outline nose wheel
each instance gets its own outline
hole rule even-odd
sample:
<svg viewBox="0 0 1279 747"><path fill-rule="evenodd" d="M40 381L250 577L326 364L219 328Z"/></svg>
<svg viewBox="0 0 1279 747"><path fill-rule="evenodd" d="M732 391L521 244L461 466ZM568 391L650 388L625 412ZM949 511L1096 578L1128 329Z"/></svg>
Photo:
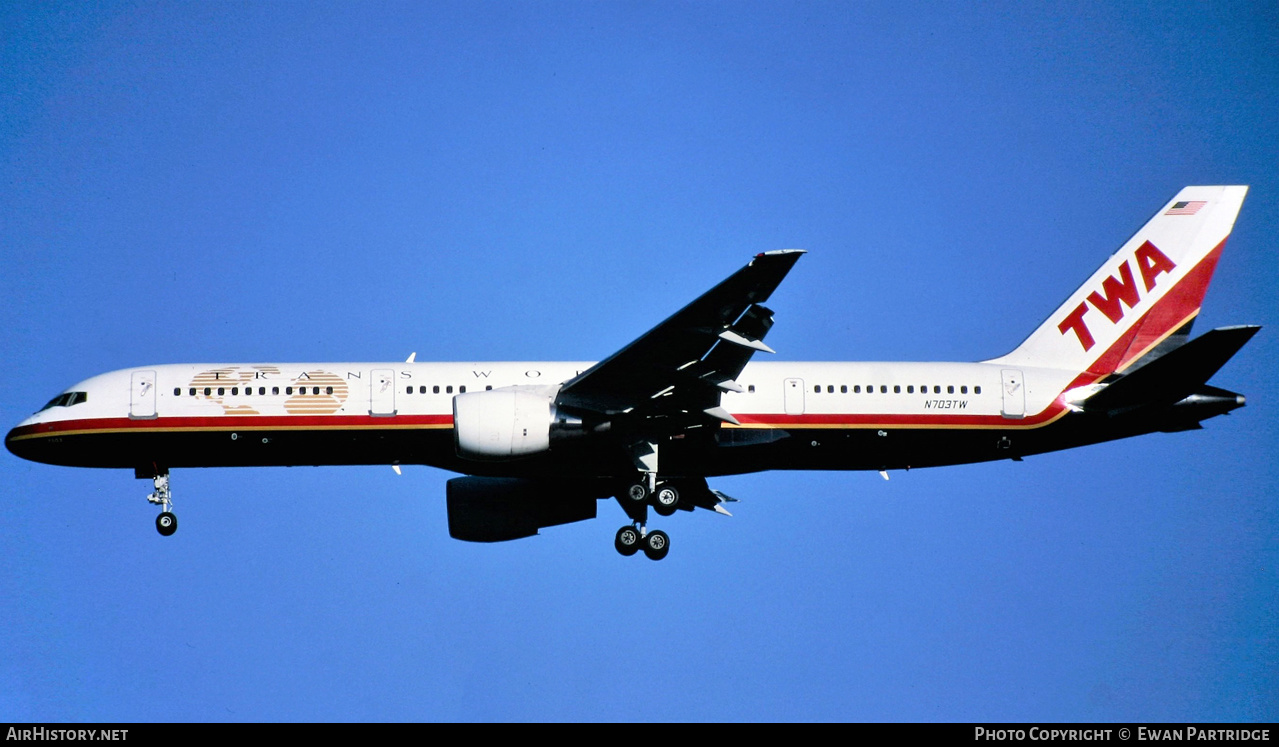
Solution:
<svg viewBox="0 0 1279 747"><path fill-rule="evenodd" d="M154 492L148 495L147 500L151 503L160 505L162 509L155 522L157 531L163 536L170 536L176 532L178 525L176 515L172 511L172 504L169 483L169 476L167 472L153 476Z"/></svg>
<svg viewBox="0 0 1279 747"><path fill-rule="evenodd" d="M156 526L158 533L164 536L169 536L176 532L178 524L176 515L170 511L166 510L157 516L156 521Z"/></svg>

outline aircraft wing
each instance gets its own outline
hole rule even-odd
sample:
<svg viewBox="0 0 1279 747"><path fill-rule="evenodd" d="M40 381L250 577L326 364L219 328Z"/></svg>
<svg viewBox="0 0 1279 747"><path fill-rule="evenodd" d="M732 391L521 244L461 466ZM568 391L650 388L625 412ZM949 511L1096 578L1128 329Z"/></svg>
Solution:
<svg viewBox="0 0 1279 747"><path fill-rule="evenodd" d="M762 341L772 325L772 312L761 304L767 300L804 251L786 250L758 254L749 264L622 349L565 383L556 400L556 405L617 418L665 418L672 431L699 422L733 421L720 406L721 391L741 391L735 380L755 351L773 352Z"/></svg>

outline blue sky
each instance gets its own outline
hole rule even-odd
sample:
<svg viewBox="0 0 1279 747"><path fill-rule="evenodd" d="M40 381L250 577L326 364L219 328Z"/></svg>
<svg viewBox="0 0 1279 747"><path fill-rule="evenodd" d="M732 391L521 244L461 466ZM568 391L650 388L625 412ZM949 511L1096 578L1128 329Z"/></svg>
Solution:
<svg viewBox="0 0 1279 747"><path fill-rule="evenodd" d="M600 518L501 546L460 543L447 537L443 472L415 467L188 470L173 473L180 533L164 540L132 473L47 467L0 454L0 720L1244 720L1279 717L1279 575L1274 238L1279 224L1279 5L1119 3L421 3L6 3L0 10L0 352L7 374L0 415L9 428L68 385L102 371L156 363L207 361L424 360L587 360L605 357L763 250L809 249L772 301L779 360L978 360L1008 352L1181 186L1226 183L1252 186L1197 325L1270 324L1213 381L1249 396L1249 406L1194 433L1164 434L1012 462L895 474L773 472L714 481L738 499L732 519L701 512L667 521L673 552L660 563L618 557L610 544L623 512L601 502Z"/></svg>

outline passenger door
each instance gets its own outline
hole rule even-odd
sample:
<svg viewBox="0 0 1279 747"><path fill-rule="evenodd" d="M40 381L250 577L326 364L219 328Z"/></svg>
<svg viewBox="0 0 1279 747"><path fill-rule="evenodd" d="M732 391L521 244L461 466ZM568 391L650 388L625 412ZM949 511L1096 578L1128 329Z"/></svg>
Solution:
<svg viewBox="0 0 1279 747"><path fill-rule="evenodd" d="M1003 404L1001 413L1005 418L1014 419L1025 418L1025 387L1022 372L1018 370L1005 369L1001 371Z"/></svg>
<svg viewBox="0 0 1279 747"><path fill-rule="evenodd" d="M153 419L157 417L156 396L156 376L155 371L132 371L131 380L130 407L129 415L130 419Z"/></svg>
<svg viewBox="0 0 1279 747"><path fill-rule="evenodd" d="M395 380L394 371L390 369L376 369L371 372L370 416L392 416L396 415L395 394Z"/></svg>

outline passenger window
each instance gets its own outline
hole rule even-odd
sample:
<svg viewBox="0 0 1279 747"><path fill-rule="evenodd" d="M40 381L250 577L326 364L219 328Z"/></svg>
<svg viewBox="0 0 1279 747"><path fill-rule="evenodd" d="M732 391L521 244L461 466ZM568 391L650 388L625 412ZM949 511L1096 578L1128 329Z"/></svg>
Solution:
<svg viewBox="0 0 1279 747"><path fill-rule="evenodd" d="M189 396L196 396L197 392L198 391L194 388L190 388L189 391Z"/></svg>
<svg viewBox="0 0 1279 747"><path fill-rule="evenodd" d="M272 394L275 395L279 395L280 391L278 386L273 386L272 389Z"/></svg>
<svg viewBox="0 0 1279 747"><path fill-rule="evenodd" d="M960 390L961 394L967 394L967 386L961 386Z"/></svg>
<svg viewBox="0 0 1279 747"><path fill-rule="evenodd" d="M979 395L981 394L981 388L979 385L974 387L974 394Z"/></svg>
<svg viewBox="0 0 1279 747"><path fill-rule="evenodd" d="M419 393L421 394L425 394L426 392L426 387L427 386L423 385L419 387Z"/></svg>
<svg viewBox="0 0 1279 747"><path fill-rule="evenodd" d="M485 390L488 391L493 389L492 385L486 385Z"/></svg>
<svg viewBox="0 0 1279 747"><path fill-rule="evenodd" d="M950 384L947 388L947 393L952 394L954 393L954 386Z"/></svg>
<svg viewBox="0 0 1279 747"><path fill-rule="evenodd" d="M447 385L446 388L446 393L451 394L453 393L453 386L451 385Z"/></svg>
<svg viewBox="0 0 1279 747"><path fill-rule="evenodd" d="M841 385L841 393L845 393L844 394L848 393L848 389L847 385Z"/></svg>
<svg viewBox="0 0 1279 747"><path fill-rule="evenodd" d="M861 386L859 385L855 385L853 389L854 393L857 394L861 393Z"/></svg>
<svg viewBox="0 0 1279 747"><path fill-rule="evenodd" d="M208 397L209 396L211 395L211 388L207 386L204 390L204 396Z"/></svg>
<svg viewBox="0 0 1279 747"><path fill-rule="evenodd" d="M413 394L413 388L410 384L409 386L406 386L406 394L410 394L409 395Z"/></svg>
<svg viewBox="0 0 1279 747"><path fill-rule="evenodd" d="M755 387L756 386L752 384L748 386L748 391L749 393L753 393L756 391Z"/></svg>
<svg viewBox="0 0 1279 747"><path fill-rule="evenodd" d="M908 385L907 388L907 393L909 394L913 394L914 392L914 386L912 385Z"/></svg>
<svg viewBox="0 0 1279 747"><path fill-rule="evenodd" d="M285 388L286 395L292 395L293 393L293 387L289 386Z"/></svg>
<svg viewBox="0 0 1279 747"><path fill-rule="evenodd" d="M245 395L248 396L253 394L253 390L252 387L245 387Z"/></svg>
<svg viewBox="0 0 1279 747"><path fill-rule="evenodd" d="M900 385L894 385L893 389L895 394L899 394L901 393L901 389Z"/></svg>
<svg viewBox="0 0 1279 747"><path fill-rule="evenodd" d="M440 393L440 388L438 385L434 385L432 389L433 393L436 394Z"/></svg>
<svg viewBox="0 0 1279 747"><path fill-rule="evenodd" d="M319 395L321 389L317 386L313 387L312 388L312 394L315 395Z"/></svg>
<svg viewBox="0 0 1279 747"><path fill-rule="evenodd" d="M887 386L885 385L881 385L880 388L880 393L886 394L887 392Z"/></svg>
<svg viewBox="0 0 1279 747"><path fill-rule="evenodd" d="M225 394L225 388L220 386L217 390L218 396L224 396Z"/></svg>
<svg viewBox="0 0 1279 747"><path fill-rule="evenodd" d="M265 395L266 391L265 392L265 387L259 387L258 395Z"/></svg>
<svg viewBox="0 0 1279 747"><path fill-rule="evenodd" d="M181 391L180 387L175 387L174 390L174 396L180 396L181 392Z"/></svg>
<svg viewBox="0 0 1279 747"><path fill-rule="evenodd" d="M459 385L459 393L465 393L466 391L466 387L465 385L461 385L460 387Z"/></svg>
<svg viewBox="0 0 1279 747"><path fill-rule="evenodd" d="M332 395L333 393L333 388L332 386L328 386L327 388L326 386L326 394L328 395Z"/></svg>
<svg viewBox="0 0 1279 747"><path fill-rule="evenodd" d="M934 385L933 390L934 390L934 394L940 394L941 390L940 386L936 385Z"/></svg>
<svg viewBox="0 0 1279 747"><path fill-rule="evenodd" d="M821 391L821 386L819 385L815 385L814 388L814 393L820 393Z"/></svg>

